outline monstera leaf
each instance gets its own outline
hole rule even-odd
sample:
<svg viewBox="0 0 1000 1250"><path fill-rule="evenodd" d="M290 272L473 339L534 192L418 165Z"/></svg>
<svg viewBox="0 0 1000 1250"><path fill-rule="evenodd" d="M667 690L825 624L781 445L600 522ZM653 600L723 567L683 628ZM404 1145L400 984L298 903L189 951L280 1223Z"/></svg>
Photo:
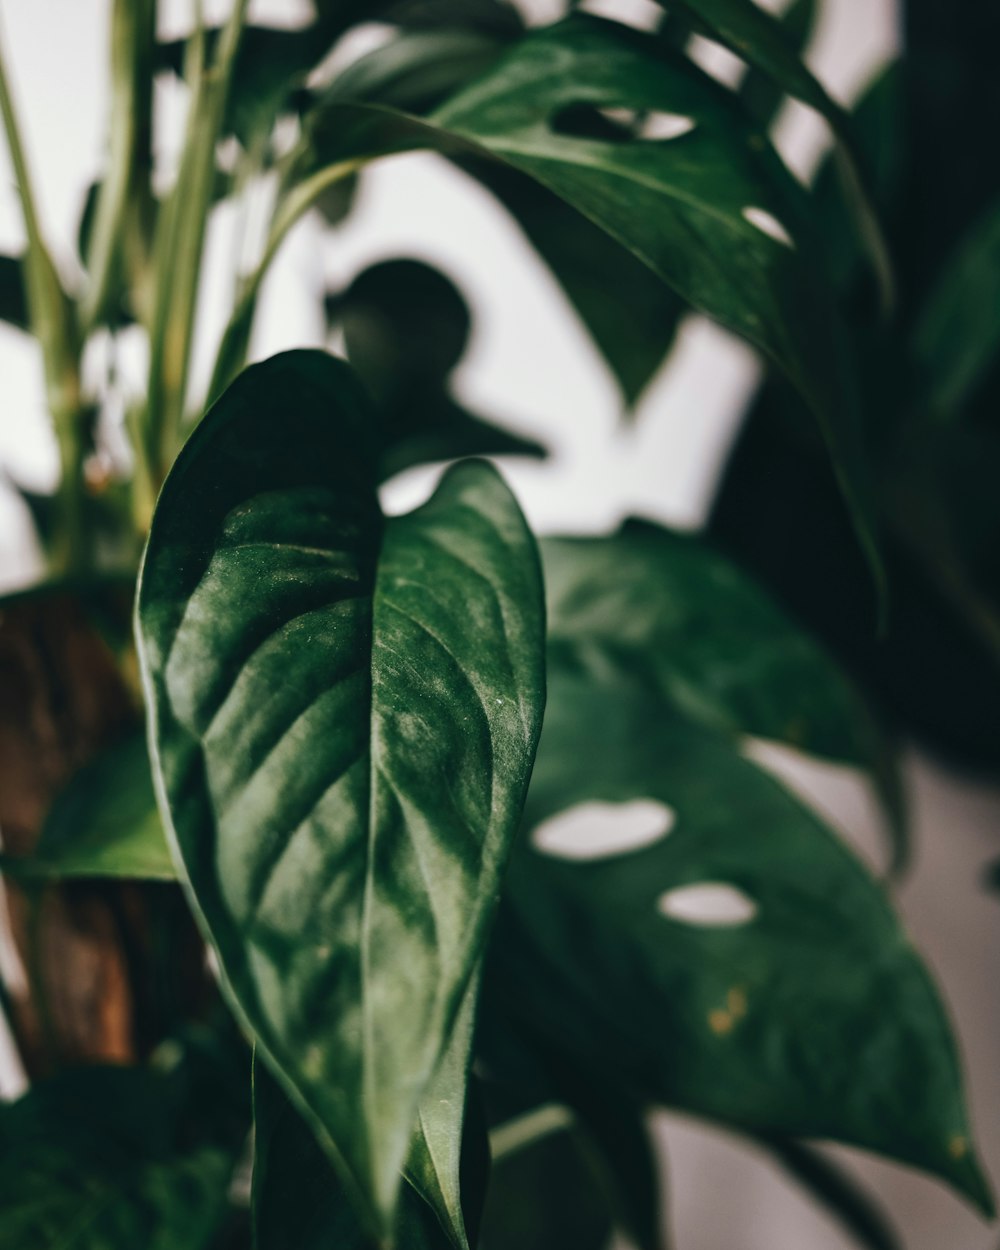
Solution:
<svg viewBox="0 0 1000 1250"><path fill-rule="evenodd" d="M537 552L516 503L491 467L468 461L450 470L427 505L406 516L384 519L377 505L371 416L347 366L320 353L294 351L248 370L206 416L178 460L161 494L143 566L138 602L138 627L161 812L206 934L218 953L230 1000L257 1039L258 1052L325 1147L368 1233L388 1238L421 1101L433 1085L480 958L531 768L543 701L543 610Z"/></svg>
<svg viewBox="0 0 1000 1250"><path fill-rule="evenodd" d="M988 1212L992 1203L972 1146L955 1046L939 997L875 881L819 820L716 735L682 718L638 683L597 683L558 672L550 676L549 705L525 819L531 834L514 858L486 985L508 1014L529 1023L575 1063L600 1073L610 1068L639 1097L677 1107L755 1134L838 1139L887 1154L943 1176ZM608 835L599 846L568 846L555 821L582 804L602 804ZM656 819L638 840L619 808L639 799L654 804Z"/></svg>
<svg viewBox="0 0 1000 1250"><path fill-rule="evenodd" d="M629 520L617 534L596 538L552 538L543 540L550 647L595 674L609 667L635 676L694 719L734 735L751 735L784 742L803 751L863 768L875 783L887 813L895 865L903 864L906 854L905 816L900 781L892 752L859 692L817 641L787 617L757 584L707 542L642 521Z"/></svg>
<svg viewBox="0 0 1000 1250"><path fill-rule="evenodd" d="M424 120L382 108L334 102L312 114L295 171L302 185L290 194L282 220L290 220L314 190L382 154L429 147L461 160L486 154L539 182L632 252L689 303L749 340L775 361L806 398L828 440L841 484L871 560L877 565L870 519L872 511L851 363L810 224L806 199L763 136L730 94L681 55L650 36L599 19L578 16L523 38L491 70ZM626 109L679 124L672 138L595 137L579 127L580 106L587 112Z"/></svg>

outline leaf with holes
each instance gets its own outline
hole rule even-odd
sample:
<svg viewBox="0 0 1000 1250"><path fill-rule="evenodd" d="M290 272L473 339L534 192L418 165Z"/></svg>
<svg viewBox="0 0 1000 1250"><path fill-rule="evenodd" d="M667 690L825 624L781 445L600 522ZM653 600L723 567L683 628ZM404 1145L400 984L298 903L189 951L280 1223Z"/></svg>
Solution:
<svg viewBox="0 0 1000 1250"><path fill-rule="evenodd" d="M670 831L646 849L579 862L539 851L529 839L513 857L502 925L493 944L486 985L510 1013L531 1021L578 1063L599 1073L608 1066L641 1097L709 1117L750 1132L834 1139L874 1150L936 1173L988 1211L992 1203L971 1142L954 1042L938 996L876 882L819 820L718 736L676 716L662 701L628 684L600 686L557 672L550 679L548 711L525 816L531 829L575 802L625 802L642 795L668 805L676 818Z"/></svg>
<svg viewBox="0 0 1000 1250"><path fill-rule="evenodd" d="M789 33L776 18L751 0L672 0L672 10L691 19L697 29L735 53L753 68L770 77L789 94L819 112L830 126L837 144L839 171L855 216L858 231L871 258L886 301L892 293L892 270L878 218L862 176L850 117L829 95L799 57Z"/></svg>
<svg viewBox="0 0 1000 1250"><path fill-rule="evenodd" d="M610 537L542 540L550 645L565 659L597 676L604 670L629 674L696 720L734 735L750 735L781 741L812 754L861 767L871 776L883 801L891 830L895 864L904 862L906 851L905 814L896 760L862 696L819 643L792 622L756 584L706 542L633 519Z"/></svg>
<svg viewBox="0 0 1000 1250"><path fill-rule="evenodd" d="M824 431L854 522L874 568L878 565L872 521L873 509L851 363L810 224L806 196L731 94L681 55L649 36L609 22L580 15L524 38L485 75L424 121L385 109L346 104L316 110L308 126L297 176L322 180L383 154L430 146L460 160L485 153L536 179L631 251L686 300L757 346L780 366L806 398ZM692 127L676 138L616 141L579 135L579 106L590 116L598 109L624 109L691 120Z"/></svg>
<svg viewBox="0 0 1000 1250"><path fill-rule="evenodd" d="M138 628L161 810L204 927L219 956L231 1001L257 1038L259 1051L331 1155L370 1232L389 1230L420 1101L434 1079L482 950L531 767L543 700L543 607L536 547L513 498L490 466L468 461L449 471L426 506L386 521L377 505L370 416L347 366L319 352L291 352L247 370L203 420L176 463L158 502L140 581Z"/></svg>

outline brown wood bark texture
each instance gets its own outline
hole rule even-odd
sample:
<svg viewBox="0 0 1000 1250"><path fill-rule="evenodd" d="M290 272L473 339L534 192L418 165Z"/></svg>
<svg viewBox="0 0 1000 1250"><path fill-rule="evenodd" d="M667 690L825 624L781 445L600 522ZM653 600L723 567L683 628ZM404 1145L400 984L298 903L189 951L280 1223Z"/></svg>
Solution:
<svg viewBox="0 0 1000 1250"><path fill-rule="evenodd" d="M27 976L24 984L10 986L15 1019L11 1022L29 1075L39 1075L57 1065L84 1062L132 1062L158 1040L155 1002L163 989L154 978L182 973L204 999L205 977L200 945L174 886L78 880L26 889L5 881L11 940ZM109 647L94 627L80 598L64 591L12 600L0 610L0 825L5 851L16 856L32 852L53 798L81 766L140 725L140 710ZM165 922L181 942L157 956Z"/></svg>

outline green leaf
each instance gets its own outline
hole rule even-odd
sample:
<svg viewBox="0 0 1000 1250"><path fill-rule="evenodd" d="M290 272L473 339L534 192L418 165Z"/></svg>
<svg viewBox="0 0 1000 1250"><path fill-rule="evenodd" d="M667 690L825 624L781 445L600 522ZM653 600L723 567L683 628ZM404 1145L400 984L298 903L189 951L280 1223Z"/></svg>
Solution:
<svg viewBox="0 0 1000 1250"><path fill-rule="evenodd" d="M618 533L605 538L547 539L543 541L550 646L598 676L603 670L630 674L694 720L733 735L752 735L786 743L806 752L863 768L874 781L887 812L897 869L906 857L905 807L895 758L859 692L813 636L794 624L753 580L705 542L646 522L628 521Z"/></svg>
<svg viewBox="0 0 1000 1250"><path fill-rule="evenodd" d="M857 151L850 118L830 96L801 60L781 23L752 0L670 0L674 9L689 17L695 27L780 84L787 93L813 108L827 121L837 142L838 164L845 190L853 207L859 233L869 253L886 302L892 294L892 270L881 228L858 164Z"/></svg>
<svg viewBox="0 0 1000 1250"><path fill-rule="evenodd" d="M988 1213L993 1205L971 1143L954 1040L937 993L876 882L819 820L718 736L680 718L638 685L598 686L556 672L550 679L548 711L524 820L531 830L575 804L649 799L667 805L675 820L666 833L642 848L578 860L560 856L526 841L512 861L505 898L508 911L493 947L486 987L586 1069L612 1069L640 1097L681 1108L752 1133L836 1139L885 1154L942 1176ZM730 905L721 918L680 892L698 885Z"/></svg>
<svg viewBox="0 0 1000 1250"><path fill-rule="evenodd" d="M23 330L28 329L28 315L25 282L23 274L23 262L19 257L0 256L0 320Z"/></svg>
<svg viewBox="0 0 1000 1250"><path fill-rule="evenodd" d="M319 99L319 108L333 101L361 101L380 104L417 113L430 109L491 67L509 40L498 38L495 34L469 29L446 29L403 30L393 39L353 62L336 77Z"/></svg>
<svg viewBox="0 0 1000 1250"><path fill-rule="evenodd" d="M254 1062L254 1114L255 1144L252 1196L252 1213L255 1250L370 1250L371 1244L328 1159L310 1129L262 1064ZM403 1187L394 1243L402 1250L448 1250L451 1244L427 1205L409 1185Z"/></svg>
<svg viewBox="0 0 1000 1250"><path fill-rule="evenodd" d="M347 355L376 402L381 422L379 477L384 479L414 464L466 455L545 454L544 447L483 421L456 403L449 392L448 377L465 352L471 323L470 312L460 292L443 273L421 262L403 258L384 261L363 270L344 291L327 296L326 309L329 322L342 328Z"/></svg>
<svg viewBox="0 0 1000 1250"><path fill-rule="evenodd" d="M497 162L466 162L464 167L495 195L516 220L530 242L558 280L620 386L626 406L632 409L670 350L687 306L682 298L659 278L649 267L598 226L533 179Z"/></svg>
<svg viewBox="0 0 1000 1250"><path fill-rule="evenodd" d="M902 1244L880 1207L849 1174L818 1151L804 1144L788 1140L757 1138L757 1143L772 1156L792 1178L806 1189L810 1194L860 1245L872 1250L902 1250Z"/></svg>
<svg viewBox="0 0 1000 1250"><path fill-rule="evenodd" d="M472 1228L478 1224L483 1195L463 1195L463 1153L469 1149L464 1132L467 1089L471 1059L479 979L477 974L470 985L447 1049L432 1083L419 1107L415 1137L405 1175L414 1188L436 1212L442 1226L450 1231L451 1240L458 1250L469 1250L470 1241L465 1211L473 1207ZM488 1155L488 1144L482 1142L483 1151Z"/></svg>
<svg viewBox="0 0 1000 1250"><path fill-rule="evenodd" d="M220 959L230 998L257 1038L259 1050L331 1155L371 1231L388 1231L419 1104L436 1074L485 941L509 844L519 819L543 703L543 605L536 549L515 502L494 470L477 461L458 465L445 476L429 504L406 516L383 520L377 506L370 416L347 366L321 353L292 351L246 371L198 426L161 493L144 562L138 605L139 639L162 813L186 872L196 908Z"/></svg>
<svg viewBox="0 0 1000 1250"><path fill-rule="evenodd" d="M917 367L924 380L924 403L932 416L943 423L954 424L962 416L963 404L995 363L1000 344L1000 202L984 216L954 250L923 307L914 332L914 351Z"/></svg>
<svg viewBox="0 0 1000 1250"><path fill-rule="evenodd" d="M145 736L136 734L102 753L73 777L51 806L34 854L29 859L3 859L2 868L23 878L112 877L172 881L176 875L156 806Z"/></svg>
<svg viewBox="0 0 1000 1250"><path fill-rule="evenodd" d="M740 96L749 113L764 128L770 128L786 96L781 76L777 77L761 66L754 65L748 71L739 89ZM817 0L793 0L780 15L781 28L790 51L800 58L811 38L816 24L817 12Z"/></svg>
<svg viewBox="0 0 1000 1250"><path fill-rule="evenodd" d="M234 1157L217 1144L203 1143L181 1148L175 1141L176 1104L173 1084L147 1070L118 1068L77 1070L42 1083L13 1104L0 1105L0 1209L3 1213L2 1244L6 1250L133 1250L140 1245L151 1250L200 1250L209 1247L226 1216L228 1188Z"/></svg>
<svg viewBox="0 0 1000 1250"><path fill-rule="evenodd" d="M583 1135L576 1130L568 1112L563 1123L554 1117L552 1130L536 1137L521 1148L495 1157L486 1202L482 1243L486 1250L550 1250L554 1247L571 1247L575 1250L605 1250L613 1232L613 1222L603 1174Z"/></svg>
<svg viewBox="0 0 1000 1250"><path fill-rule="evenodd" d="M427 123L386 110L337 104L316 112L308 129L301 173L318 187L338 173L381 154L429 146L457 158L486 152L537 180L623 244L690 303L758 346L786 372L810 404L828 441L851 512L873 568L879 568L871 522L873 512L850 360L811 232L805 196L761 134L752 127L729 92L653 37L598 19L579 16L526 37L485 76L440 108ZM578 137L570 123L578 105L670 113L692 119L695 129L675 139L620 142ZM771 236L745 210L758 210L790 232L794 247Z"/></svg>

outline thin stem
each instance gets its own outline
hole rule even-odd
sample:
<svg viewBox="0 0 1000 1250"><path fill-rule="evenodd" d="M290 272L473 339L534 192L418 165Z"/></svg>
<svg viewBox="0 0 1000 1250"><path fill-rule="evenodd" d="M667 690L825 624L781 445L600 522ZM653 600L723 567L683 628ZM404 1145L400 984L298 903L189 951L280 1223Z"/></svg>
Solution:
<svg viewBox="0 0 1000 1250"><path fill-rule="evenodd" d="M111 62L112 93L109 171L99 190L89 254L86 258L89 274L89 282L81 311L81 323L85 333L91 330L107 309L115 279L121 276L122 251L126 238L126 223L143 153L149 146L149 99L152 75L152 47L155 36L155 6L147 0L115 0L112 17Z"/></svg>
<svg viewBox="0 0 1000 1250"><path fill-rule="evenodd" d="M525 1148L532 1143L574 1125L574 1118L570 1110L561 1104L549 1103L533 1109L506 1122L493 1129L489 1134L491 1154L494 1161Z"/></svg>
<svg viewBox="0 0 1000 1250"><path fill-rule="evenodd" d="M296 187L279 203L262 257L253 271L241 281L238 298L221 342L209 389L208 403L214 402L244 364L261 284L289 231L330 185L357 172L372 158L364 157L338 162L324 168Z"/></svg>
<svg viewBox="0 0 1000 1250"><path fill-rule="evenodd" d="M47 403L56 431L61 467L60 502L62 515L58 533L60 547L53 553L58 572L77 570L86 558L87 544L83 526L84 487L82 473L85 452L77 343L71 329L68 303L42 236L33 188L3 58L0 49L0 109L19 192L27 237L24 265L30 323L42 351Z"/></svg>
<svg viewBox="0 0 1000 1250"><path fill-rule="evenodd" d="M211 66L196 65L182 165L157 238L156 277L156 298L151 331L151 362L146 434L153 481L161 481L177 448L187 387L203 246L215 175L215 156L248 0L237 0L217 47L216 56ZM204 31L199 21L199 32L194 41L195 61L203 60Z"/></svg>

